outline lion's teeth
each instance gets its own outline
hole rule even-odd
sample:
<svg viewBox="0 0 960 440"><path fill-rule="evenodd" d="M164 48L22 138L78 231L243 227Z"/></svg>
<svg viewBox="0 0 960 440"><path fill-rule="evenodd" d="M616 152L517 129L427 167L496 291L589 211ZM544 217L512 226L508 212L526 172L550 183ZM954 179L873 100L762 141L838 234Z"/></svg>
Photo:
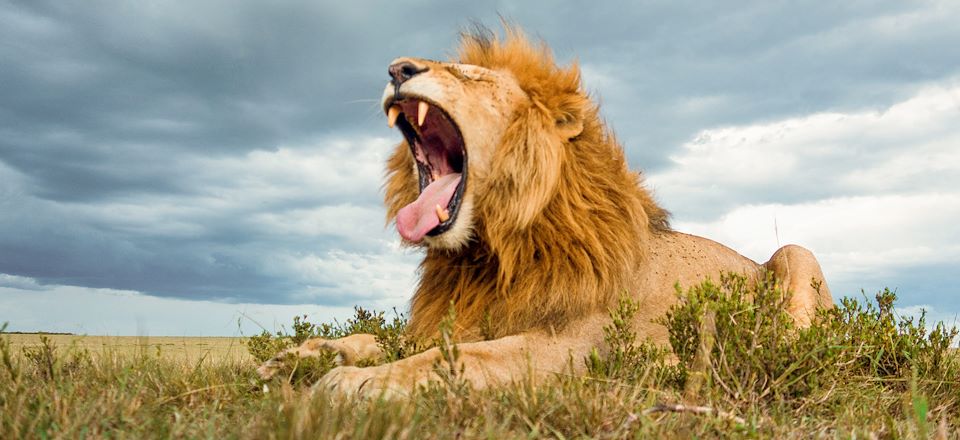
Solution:
<svg viewBox="0 0 960 440"><path fill-rule="evenodd" d="M388 127L393 128L398 117L400 112L399 106L394 105L389 108L388 113Z"/></svg>
<svg viewBox="0 0 960 440"><path fill-rule="evenodd" d="M449 213L449 211L447 210L442 209L438 203L436 206L435 204L436 213L441 223L446 221L450 218Z"/></svg>
<svg viewBox="0 0 960 440"><path fill-rule="evenodd" d="M418 126L422 126L425 120L427 113L429 109L429 104L426 102L420 100L418 107Z"/></svg>

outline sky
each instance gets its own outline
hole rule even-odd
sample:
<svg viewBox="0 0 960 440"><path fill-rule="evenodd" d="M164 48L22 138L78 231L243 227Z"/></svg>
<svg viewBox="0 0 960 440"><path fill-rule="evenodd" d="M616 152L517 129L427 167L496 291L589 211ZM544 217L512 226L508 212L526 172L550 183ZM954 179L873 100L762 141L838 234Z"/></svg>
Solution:
<svg viewBox="0 0 960 440"><path fill-rule="evenodd" d="M390 61L399 56L450 59L460 31L477 21L498 30L501 15L550 45L560 63L579 62L585 86L622 143L632 168L643 171L658 200L672 212L674 229L713 238L762 263L781 245L799 243L816 253L835 296L870 297L885 286L898 291L900 312L955 323L960 312L960 49L960 3L954 1L738 2L661 1L580 3L571 1L259 2L235 1L0 1L0 319L14 331L52 331L105 335L248 335L289 325L296 314L317 321L348 318L354 305L405 313L421 254L400 247L397 232L385 223L380 191L384 159L402 136L387 127L379 103Z"/></svg>

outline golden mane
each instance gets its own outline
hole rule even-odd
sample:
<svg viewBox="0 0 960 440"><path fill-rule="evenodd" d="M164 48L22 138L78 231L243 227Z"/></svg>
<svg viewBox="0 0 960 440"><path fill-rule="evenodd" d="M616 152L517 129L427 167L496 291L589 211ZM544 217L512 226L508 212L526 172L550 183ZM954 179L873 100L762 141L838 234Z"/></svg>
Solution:
<svg viewBox="0 0 960 440"><path fill-rule="evenodd" d="M579 66L558 67L547 45L531 43L518 28L507 27L503 39L483 30L461 35L457 62L510 71L530 98L528 107L516 109L512 121L492 159L489 185L473 188L475 218L473 238L467 247L455 252L428 248L420 269L420 281L412 300L409 328L412 337L429 338L435 335L440 321L454 306L459 337L476 339L483 321L496 337L534 328L562 328L568 320L606 307L626 290L631 276L643 258L644 243L652 231L668 229L668 215L643 187L640 174L630 171L618 142L600 118L597 106L582 89ZM399 146L387 163L385 193L388 221L392 221L400 209L418 197L413 159L405 142ZM572 138L563 135L565 127L575 127Z"/></svg>

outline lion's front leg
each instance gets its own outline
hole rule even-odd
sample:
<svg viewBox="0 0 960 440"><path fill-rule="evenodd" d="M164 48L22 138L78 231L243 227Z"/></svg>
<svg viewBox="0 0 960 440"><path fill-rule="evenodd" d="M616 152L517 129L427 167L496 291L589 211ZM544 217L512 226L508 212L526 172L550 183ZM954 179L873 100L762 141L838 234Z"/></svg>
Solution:
<svg viewBox="0 0 960 440"><path fill-rule="evenodd" d="M374 359L382 356L382 351L377 343L374 335L366 334L355 334L341 338L332 340L318 338L310 339L304 342L299 346L284 350L271 359L265 362L258 367L257 371L261 378L265 380L271 378L284 367L284 362L292 355L301 358L318 357L324 352L331 352L337 354L335 361L337 365L354 365L358 362L365 359Z"/></svg>
<svg viewBox="0 0 960 440"><path fill-rule="evenodd" d="M562 333L554 335L539 331L510 336L490 341L457 344L460 356L453 370L462 372L462 379L477 389L512 383L532 375L537 379L564 372L572 363L577 374L584 368L583 360L594 347L601 346L603 339L602 328L609 319L605 314L597 314L567 326ZM314 386L318 389L325 389L336 394L372 397L383 396L406 396L420 385L439 380L435 367L442 358L440 348L433 348L422 353L384 365L362 368L343 366L331 370Z"/></svg>

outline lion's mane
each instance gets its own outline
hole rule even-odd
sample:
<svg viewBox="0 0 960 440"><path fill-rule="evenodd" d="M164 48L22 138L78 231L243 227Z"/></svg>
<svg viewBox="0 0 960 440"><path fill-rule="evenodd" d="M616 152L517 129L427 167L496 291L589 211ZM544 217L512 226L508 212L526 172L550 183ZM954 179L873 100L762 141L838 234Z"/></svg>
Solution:
<svg viewBox="0 0 960 440"><path fill-rule="evenodd" d="M413 337L428 338L435 336L439 323L453 305L460 337L475 339L483 326L498 337L534 328L558 329L571 319L611 305L611 301L625 293L632 274L644 258L644 243L652 232L668 229L668 215L643 187L640 174L630 171L618 142L600 118L598 108L583 89L577 64L559 68L546 44L530 42L519 29L509 27L501 38L484 29L462 34L457 62L511 71L529 98L529 104L504 117L513 119L493 156L489 176L482 182L471 181L475 212L473 238L465 248L455 251L428 248L420 269L420 281L412 300L409 330ZM387 162L387 181L384 187L389 222L401 208L417 198L416 174L409 147L403 142ZM569 140L563 134L565 127L583 128Z"/></svg>

